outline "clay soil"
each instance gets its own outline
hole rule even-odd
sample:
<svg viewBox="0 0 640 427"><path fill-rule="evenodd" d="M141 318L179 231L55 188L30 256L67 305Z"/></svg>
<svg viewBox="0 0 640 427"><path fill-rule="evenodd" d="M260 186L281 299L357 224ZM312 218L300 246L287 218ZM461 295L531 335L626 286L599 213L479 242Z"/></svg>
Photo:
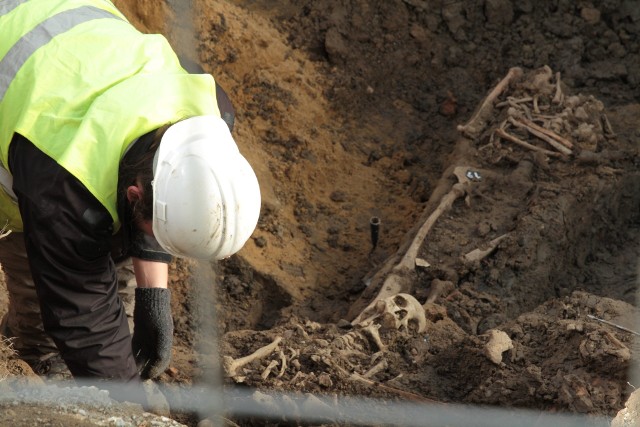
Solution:
<svg viewBox="0 0 640 427"><path fill-rule="evenodd" d="M181 55L200 63L227 91L237 111L235 138L256 171L262 188L262 212L256 231L240 253L215 265L215 279L203 280L197 264L179 259L172 267L173 308L176 331L172 364L159 383L187 387L203 378L215 357L202 351L200 303L215 296L220 356L237 359L279 340L272 352L223 377L225 386L243 386L250 390L379 398L384 401L482 405L586 416L595 423L616 417L640 382L630 369L638 357L636 342L638 261L640 257L640 175L637 162L640 136L640 8L635 0L580 1L438 0L258 0L171 2L160 0L119 0L115 2L140 31L164 33ZM572 143L566 154L518 126L514 117L534 119ZM501 92L476 129L465 128L489 92L516 66L523 72ZM379 311L364 310L376 299L405 303L394 315L413 319L397 329L393 312L362 325L355 322ZM266 420L230 413L229 424L266 425ZM198 424L195 415L174 410L172 418L189 426ZM304 419L274 417L269 425L305 425ZM537 148L525 147L498 136L498 127ZM372 240L371 218L378 218L377 241ZM427 236L412 246L418 229ZM486 251L474 259L464 258L478 249ZM409 246L418 250L404 263ZM401 302L396 293L410 295Z"/></svg>

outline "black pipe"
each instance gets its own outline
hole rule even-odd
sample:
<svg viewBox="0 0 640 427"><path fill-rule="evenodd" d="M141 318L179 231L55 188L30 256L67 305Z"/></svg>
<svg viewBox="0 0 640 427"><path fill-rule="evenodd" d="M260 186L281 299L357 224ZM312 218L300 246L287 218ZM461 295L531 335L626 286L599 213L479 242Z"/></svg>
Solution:
<svg viewBox="0 0 640 427"><path fill-rule="evenodd" d="M376 248L379 236L379 230L381 222L379 217L378 217L373 216L370 220L370 231L371 233L372 251Z"/></svg>

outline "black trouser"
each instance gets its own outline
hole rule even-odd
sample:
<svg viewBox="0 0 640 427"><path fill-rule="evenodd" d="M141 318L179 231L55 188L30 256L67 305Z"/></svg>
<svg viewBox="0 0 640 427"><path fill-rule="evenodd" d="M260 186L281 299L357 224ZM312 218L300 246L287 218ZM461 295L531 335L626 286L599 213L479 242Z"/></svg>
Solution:
<svg viewBox="0 0 640 427"><path fill-rule="evenodd" d="M108 212L78 180L24 137L16 135L11 143L9 159L14 180L13 189L17 196L25 231L0 241L0 247L9 243L20 246L21 261L8 259L6 250L0 257L9 281L13 281L13 288L31 284L37 294L39 305L30 304L26 307L12 306L10 312L39 309L44 329L55 344L74 377L83 377L139 381L131 346L131 337L124 305L119 297L116 268L111 257L112 220ZM38 321L38 313L23 313L32 316L31 323ZM31 324L29 334L41 329ZM17 328L16 334L23 333Z"/></svg>

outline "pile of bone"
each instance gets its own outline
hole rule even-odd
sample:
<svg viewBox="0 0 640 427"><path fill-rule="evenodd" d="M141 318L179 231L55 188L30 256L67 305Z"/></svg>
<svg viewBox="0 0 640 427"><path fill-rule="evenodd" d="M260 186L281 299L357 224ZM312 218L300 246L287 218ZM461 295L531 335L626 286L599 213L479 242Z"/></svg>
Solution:
<svg viewBox="0 0 640 427"><path fill-rule="evenodd" d="M504 141L516 144L522 148L543 153L551 157L566 159L573 157L583 151L598 152L604 148L609 139L616 137L606 116L603 103L591 96L580 95L564 95L560 73L553 73L548 65L527 74L516 74L506 91L495 104L494 119L490 124L492 144Z"/></svg>
<svg viewBox="0 0 640 427"><path fill-rule="evenodd" d="M335 363L325 362L323 356L327 356L327 360L331 360L332 352L334 357L345 355L351 357L360 355L364 359L371 359L367 353L372 346L376 352L386 351L387 347L380 335L380 330L395 330L403 334L422 333L426 329L427 323L423 307L412 295L400 293L384 299L377 299L368 306L353 322L353 330L329 342L323 339L313 350L314 354L325 363L336 368ZM300 364L296 360L300 357L301 350L287 347L283 350L281 343L284 337L278 336L269 344L258 349L249 355L235 359L228 356L223 356L223 366L226 376L233 378L239 382L243 382L246 376L248 365L258 360L269 359L274 353L278 356L271 360L261 374L263 381L275 373L278 378L282 377L289 366L293 366L295 371L300 369ZM314 341L307 333L302 325L297 325L297 332L302 335L303 342ZM320 330L321 325L308 321L304 326L313 330Z"/></svg>

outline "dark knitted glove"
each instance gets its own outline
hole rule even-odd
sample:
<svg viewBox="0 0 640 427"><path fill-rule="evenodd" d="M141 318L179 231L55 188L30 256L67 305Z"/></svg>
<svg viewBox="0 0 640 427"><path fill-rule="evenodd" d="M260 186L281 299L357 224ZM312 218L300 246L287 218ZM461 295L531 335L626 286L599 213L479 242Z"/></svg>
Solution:
<svg viewBox="0 0 640 427"><path fill-rule="evenodd" d="M171 315L170 298L170 290L163 288L135 288L134 329L132 344L133 352L142 379L153 379L162 374L168 367L170 362L173 336L173 320Z"/></svg>

